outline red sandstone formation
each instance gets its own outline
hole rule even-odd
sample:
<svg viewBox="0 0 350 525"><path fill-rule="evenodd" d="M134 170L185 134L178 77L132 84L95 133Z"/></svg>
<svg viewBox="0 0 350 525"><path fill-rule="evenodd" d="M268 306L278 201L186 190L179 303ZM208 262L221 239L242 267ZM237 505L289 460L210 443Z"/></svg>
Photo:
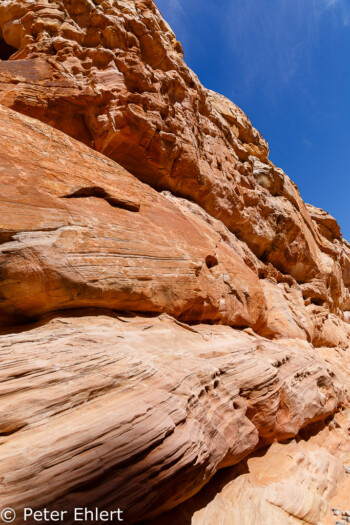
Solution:
<svg viewBox="0 0 350 525"><path fill-rule="evenodd" d="M305 203L287 175L268 160L268 145L236 104L204 88L183 60L183 49L151 0L40 0L0 0L0 90L1 174L0 211L0 352L3 357L1 381L0 507L15 506L19 517L23 507L69 509L76 503L108 509L123 507L127 524L142 520L230 524L259 523L319 523L344 473L340 463L350 457L346 410L349 404L350 296L350 245L342 238L339 226L328 213ZM238 464L225 478L226 487L219 495L215 472ZM264 447L270 447L260 462L253 456ZM294 439L286 449L274 442ZM249 456L250 474L245 473L243 460ZM303 498L295 487L300 485L305 488Z"/></svg>
<svg viewBox="0 0 350 525"><path fill-rule="evenodd" d="M81 307L100 307L143 312L166 312L185 321L215 321L234 326L251 326L258 330L265 324L265 301L258 275L244 263L244 251L231 233L226 234L232 241L229 246L211 225L206 214L190 213L135 178L118 165L77 142L47 126L0 107L0 125L4 139L1 170L1 194L7 196L1 203L1 248L0 263L2 268L0 318L3 324L14 323L38 316L50 311Z"/></svg>

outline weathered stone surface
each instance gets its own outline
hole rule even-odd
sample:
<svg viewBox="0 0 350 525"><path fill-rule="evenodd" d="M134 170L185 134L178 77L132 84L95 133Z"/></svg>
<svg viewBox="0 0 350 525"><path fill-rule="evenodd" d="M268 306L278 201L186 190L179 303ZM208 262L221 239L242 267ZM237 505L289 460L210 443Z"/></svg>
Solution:
<svg viewBox="0 0 350 525"><path fill-rule="evenodd" d="M312 341L314 338L314 327L304 303L302 292L298 286L291 286L285 283L275 283L269 280L263 280L261 281L265 297L268 311L267 316L267 322L261 333L266 337L283 337L298 338Z"/></svg>
<svg viewBox="0 0 350 525"><path fill-rule="evenodd" d="M350 389L350 246L341 236L339 225L327 212L304 203L290 178L268 160L269 146L240 109L224 97L205 89L185 63L181 46L151 0L14 0L0 1L0 295L1 354L0 381L0 506L15 506L20 524L23 506L68 509L77 504L109 509L124 508L126 524L153 518L155 523L220 524L319 523L344 476L341 462L350 461L347 414ZM236 465L217 482L215 472ZM39 322L16 329L16 323Z"/></svg>
<svg viewBox="0 0 350 525"><path fill-rule="evenodd" d="M344 508L345 482L348 490L349 485L344 474L343 464L348 461L350 450L350 442L348 433L349 413L337 415L327 426L315 425L312 432L302 431L298 439L284 444L275 444L248 459L247 463L221 473L199 494L189 502L182 505L172 513L167 513L165 519L155 520L151 524L162 525L180 523L188 523L199 525L208 525L214 523L240 525L272 523L277 525L306 523L316 525L320 523L330 525L335 523L335 518L328 520L325 514L331 514L330 505ZM214 481L220 491L215 495L213 489ZM336 494L339 487L343 493L341 499Z"/></svg>
<svg viewBox="0 0 350 525"><path fill-rule="evenodd" d="M304 205L297 189L287 176L268 161L268 145L241 110L226 98L203 88L195 75L185 64L181 48L170 28L163 20L153 1L108 1L100 2L59 0L55 3L17 0L1 2L0 11L0 26L4 40L18 50L9 61L0 63L0 103L38 118L95 148L122 165L133 174L155 187L193 200L224 224L250 247L257 256L271 263L284 273L290 273L299 283L321 281L332 310L339 308L341 242L339 228L330 217L318 212L313 213Z"/></svg>
<svg viewBox="0 0 350 525"><path fill-rule="evenodd" d="M266 443L295 436L301 427L332 414L338 404L346 401L337 372L306 344L278 345L263 338L223 326L198 325L194 328L180 324L168 316L152 317L120 316L106 312L84 310L44 321L26 330L0 336L1 362L7 364L1 370L0 391L5 402L1 402L0 506L13 506L20 515L22 507L68 509L76 504L109 509L118 506L125 509L127 524L171 508L197 492L219 468L236 464L254 449L259 439Z"/></svg>
<svg viewBox="0 0 350 525"><path fill-rule="evenodd" d="M3 324L19 322L55 310L83 307L101 307L144 312L166 312L187 321L214 321L237 326L251 326L258 329L265 323L265 302L258 277L245 263L238 251L224 241L198 214L182 213L180 207L136 179L119 166L81 144L41 123L0 106L0 132L3 138L0 190L0 269L0 320Z"/></svg>

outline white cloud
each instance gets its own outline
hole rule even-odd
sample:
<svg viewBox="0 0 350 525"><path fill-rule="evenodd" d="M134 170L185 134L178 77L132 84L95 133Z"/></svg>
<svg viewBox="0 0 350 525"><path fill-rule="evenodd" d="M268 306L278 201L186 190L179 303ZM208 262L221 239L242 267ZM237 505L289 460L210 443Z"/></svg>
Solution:
<svg viewBox="0 0 350 525"><path fill-rule="evenodd" d="M227 35L227 45L234 59L239 62L239 67L245 80L244 85L247 93L254 93L257 83L264 85L264 90L277 97L281 90L287 89L291 92L304 90L305 80L312 75L312 61L313 51L317 46L319 41L324 35L321 31L327 26L331 36L332 27L337 30L344 26L350 25L350 0L273 0L275 9L262 7L263 1L257 9L256 0L229 0L223 24L223 30ZM238 94L232 93L233 98ZM309 96L306 92L302 96Z"/></svg>
<svg viewBox="0 0 350 525"><path fill-rule="evenodd" d="M156 4L160 10L161 12L162 10L162 5L166 5L166 10L167 14L166 18L168 19L167 21L174 23L174 20L178 21L182 19L185 15L185 11L182 5L181 0L156 0Z"/></svg>
<svg viewBox="0 0 350 525"><path fill-rule="evenodd" d="M326 0L326 9L327 9L339 3L339 0Z"/></svg>
<svg viewBox="0 0 350 525"><path fill-rule="evenodd" d="M328 11L332 10L333 14L335 15L335 19L343 25L346 26L350 25L350 4L348 0L325 0L325 4L324 11Z"/></svg>

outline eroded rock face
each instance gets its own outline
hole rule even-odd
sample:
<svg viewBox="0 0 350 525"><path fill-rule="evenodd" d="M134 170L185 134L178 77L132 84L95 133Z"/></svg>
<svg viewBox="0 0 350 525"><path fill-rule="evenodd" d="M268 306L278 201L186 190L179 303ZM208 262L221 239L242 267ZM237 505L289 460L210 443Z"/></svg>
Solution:
<svg viewBox="0 0 350 525"><path fill-rule="evenodd" d="M0 125L3 142L1 171L0 266L0 321L4 324L22 322L50 311L80 307L101 307L144 312L165 312L187 321L214 321L234 326L251 326L257 330L265 324L265 300L258 277L245 263L239 252L239 246L229 245L197 214L184 213L169 200L136 179L119 166L56 130L0 106Z"/></svg>
<svg viewBox="0 0 350 525"><path fill-rule="evenodd" d="M0 413L0 506L16 507L20 525L22 507L68 509L76 503L108 509L124 507L127 524L147 519L170 524L168 510L176 521L201 525L208 523L317 523L326 512L341 477L341 464L348 450L346 410L350 400L350 246L341 236L339 225L328 213L303 202L298 191L287 175L268 160L268 145L241 110L226 98L203 88L183 60L181 46L151 0L136 1L2 0L0 9L0 313L1 392ZM219 469L238 465L235 470L218 489L211 479ZM208 483L209 498L199 490Z"/></svg>
<svg viewBox="0 0 350 525"><path fill-rule="evenodd" d="M346 509L348 505L344 497L348 492L350 478L346 474L344 468L348 464L350 456L350 443L348 431L349 421L349 413L339 413L327 426L318 424L302 432L298 439L284 444L274 444L270 448L261 451L237 467L220 473L201 493L162 518L150 523L160 525L182 523L192 523L198 525L208 525L212 523L248 525L253 522L262 525L267 522L276 525L305 523L315 525L319 523L333 525L337 519L331 510L330 499L333 507ZM214 493L214 481L218 488L217 494ZM342 497L337 496L339 486Z"/></svg>
<svg viewBox="0 0 350 525"><path fill-rule="evenodd" d="M219 468L236 464L254 449L260 438L265 444L294 436L307 424L325 418L346 400L336 362L332 366L305 344L295 343L291 347L276 344L261 337L222 326L198 325L194 328L180 324L165 314L159 317L119 316L113 313L86 310L48 319L24 331L0 336L1 361L8 364L1 374L0 391L7 401L1 408L0 487L0 504L15 507L20 518L23 507L70 509L79 501L79 505L113 509L116 503L125 510L126 523L133 523L172 508L198 491Z"/></svg>
<svg viewBox="0 0 350 525"><path fill-rule="evenodd" d="M333 219L314 214L304 205L297 189L287 176L268 161L268 145L241 110L226 98L203 88L195 75L185 64L180 44L152 1L82 1L59 0L55 1L3 1L0 7L0 27L4 41L18 50L9 61L0 63L0 103L42 120L91 146L117 162L139 178L155 187L191 199L223 223L251 248L254 254L273 265L282 272L290 274L300 283L308 282L311 295L315 293L314 281L321 285L332 312L340 308L341 266L341 249L340 230Z"/></svg>

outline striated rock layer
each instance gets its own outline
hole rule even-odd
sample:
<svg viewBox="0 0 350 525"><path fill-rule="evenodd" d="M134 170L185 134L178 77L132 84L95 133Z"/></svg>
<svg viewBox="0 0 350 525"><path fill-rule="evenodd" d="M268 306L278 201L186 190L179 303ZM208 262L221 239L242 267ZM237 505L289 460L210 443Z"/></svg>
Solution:
<svg viewBox="0 0 350 525"><path fill-rule="evenodd" d="M350 245L342 238L339 225L327 212L304 203L291 179L268 160L268 145L241 110L224 97L205 89L184 62L181 46L151 0L58 1L2 0L0 6L0 325L1 372L0 377L0 508L14 506L21 524L23 507L70 510L76 504L107 509L124 508L126 522L223 523L320 523L345 474L341 465L350 459L348 430L350 324ZM216 471L237 465L222 475Z"/></svg>
<svg viewBox="0 0 350 525"><path fill-rule="evenodd" d="M23 507L70 509L76 504L106 509L123 508L128 523L151 517L175 506L197 492L219 468L233 466L254 450L259 440L265 444L295 436L302 427L327 417L348 400L343 390L343 361L331 363L301 340L288 345L280 345L253 334L235 331L226 326L198 325L194 328L181 324L165 314L158 317L125 316L90 310L47 319L25 331L0 336L1 359L7 366L2 369L0 391L6 402L1 409L1 482L0 505L15 507L20 518ZM333 483L339 473L335 469ZM319 510L327 508L324 502Z"/></svg>
<svg viewBox="0 0 350 525"><path fill-rule="evenodd" d="M266 317L264 295L257 274L245 264L245 252L236 239L223 229L212 227L206 215L180 206L136 179L119 166L55 130L0 106L0 128L4 146L2 154L0 190L0 265L0 323L16 323L54 310L95 306L145 312L164 312L191 321L209 320L240 326L263 327ZM225 233L232 240L229 244L222 239Z"/></svg>
<svg viewBox="0 0 350 525"><path fill-rule="evenodd" d="M236 239L244 243L246 264L262 278L267 278L280 285L273 293L268 285L262 290L270 303L265 336L281 335L302 337L319 345L345 345L336 317L348 320L349 304L349 248L343 244L337 222L325 212L304 204L296 187L284 173L269 162L267 144L240 109L224 97L204 89L194 74L184 63L180 45L152 1L40 1L4 0L0 6L1 37L6 46L13 46L14 53L9 60L0 62L0 103L42 120L100 151L123 166L131 173L159 190L166 190L195 202L212 217L206 221L220 220L218 227L228 237L224 224L235 236L228 242L237 244ZM280 318L275 322L276 307Z"/></svg>
<svg viewBox="0 0 350 525"><path fill-rule="evenodd" d="M248 525L254 523L261 525L266 523L277 524L312 524L335 525L337 518L330 509L329 500L338 513L338 519L348 507L345 495L349 496L350 477L348 465L350 460L349 412L341 412L326 423L316 423L301 431L298 437L285 444L276 443L267 449L262 449L235 467L220 471L206 487L198 494L172 511L164 514L161 518L149 521L147 525L172 525L176 523L203 525L218 523L223 525L236 524Z"/></svg>
<svg viewBox="0 0 350 525"><path fill-rule="evenodd" d="M41 1L3 0L0 6L0 26L3 40L18 50L9 60L0 64L0 103L44 121L100 151L152 186L192 200L221 221L251 248L258 257L273 264L280 271L291 274L299 283L310 283L305 292L306 296L326 302L336 312L342 306L340 276L342 250L339 225L325 214L308 209L302 201L296 187L284 173L268 161L268 145L240 109L224 97L204 89L194 74L184 63L180 45L151 0L95 1Z"/></svg>

